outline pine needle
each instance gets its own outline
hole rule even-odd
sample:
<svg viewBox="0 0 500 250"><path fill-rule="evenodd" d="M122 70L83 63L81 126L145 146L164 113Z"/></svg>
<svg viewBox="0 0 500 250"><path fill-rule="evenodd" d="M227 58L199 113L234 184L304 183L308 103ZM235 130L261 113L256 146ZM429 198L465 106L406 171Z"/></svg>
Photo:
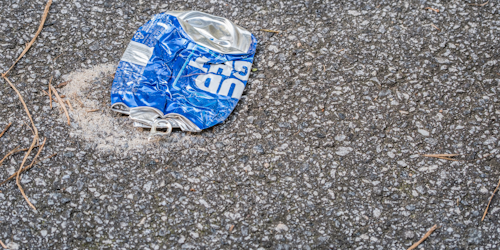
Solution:
<svg viewBox="0 0 500 250"><path fill-rule="evenodd" d="M9 156L19 152L26 151L30 148L18 149L20 146L19 146L17 147L5 155L4 158L3 157L1 161L0 159L0 165L1 167L5 159L7 159ZM34 146L37 147L39 146Z"/></svg>
<svg viewBox="0 0 500 250"><path fill-rule="evenodd" d="M38 161L36 161L33 165L33 163L26 167L22 169L21 173L23 173L28 170L33 166L40 162L44 161L43 160L51 158L57 155L57 153L55 153ZM16 173L12 175L11 176L1 183L0 182L0 186L1 186L13 179L16 178L16 174L18 173Z"/></svg>
<svg viewBox="0 0 500 250"><path fill-rule="evenodd" d="M279 31L272 30L266 29L261 29L261 31L275 33L279 33Z"/></svg>
<svg viewBox="0 0 500 250"><path fill-rule="evenodd" d="M58 100L58 104L60 104L60 105L64 111L67 118L68 125L70 125L70 118L67 110L65 105L63 101L59 95L56 89L51 85L52 86L50 86L55 95Z"/></svg>
<svg viewBox="0 0 500 250"><path fill-rule="evenodd" d="M0 244L4 249L8 249L6 245L0 240Z"/></svg>
<svg viewBox="0 0 500 250"><path fill-rule="evenodd" d="M489 3L489 1L486 2L482 4L468 4L471 6L475 6L482 7Z"/></svg>
<svg viewBox="0 0 500 250"><path fill-rule="evenodd" d="M31 207L36 211L36 209L31 203L28 198L25 194L23 189L20 183L19 179L21 171L28 157L32 150L35 146L38 140L38 131L35 125L25 102L22 96L18 90L4 74L3 77L15 91L17 94L24 107L33 127L33 131L34 135L32 143L30 147L24 157L16 176L16 183L24 198L30 206Z"/></svg>
<svg viewBox="0 0 500 250"><path fill-rule="evenodd" d="M9 129L12 124L13 123L9 123L4 129L0 135L0 139L4 134L5 132Z"/></svg>
<svg viewBox="0 0 500 250"><path fill-rule="evenodd" d="M53 77L54 76L52 76L49 81L49 93L50 107L52 110L52 97L51 84Z"/></svg>
<svg viewBox="0 0 500 250"><path fill-rule="evenodd" d="M8 74L8 73L17 63L27 52L31 47L41 32L44 26L45 21L49 12L50 7L52 3L52 0L48 0L43 13L39 27L35 35L32 40L28 43L26 47L21 54L14 63L6 72L1 75L4 77Z"/></svg>
<svg viewBox="0 0 500 250"><path fill-rule="evenodd" d="M482 218L481 221L483 221L488 211L490 204L492 200L500 185L500 179L499 181L496 188L495 189L492 194L490 198L487 206L484 213Z"/></svg>
<svg viewBox="0 0 500 250"><path fill-rule="evenodd" d="M414 244L409 248L406 250L412 250L416 248L432 234L432 232L438 228L437 225L434 225L419 241Z"/></svg>

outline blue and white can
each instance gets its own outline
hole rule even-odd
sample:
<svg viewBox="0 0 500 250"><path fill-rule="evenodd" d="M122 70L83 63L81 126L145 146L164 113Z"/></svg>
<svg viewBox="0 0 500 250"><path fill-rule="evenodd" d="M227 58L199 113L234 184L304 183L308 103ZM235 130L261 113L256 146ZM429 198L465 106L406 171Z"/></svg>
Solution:
<svg viewBox="0 0 500 250"><path fill-rule="evenodd" d="M128 114L136 127L151 128L151 133L156 133L156 128L166 128L169 134L173 128L179 128L185 131L197 132L223 122L231 113L240 99L249 77L256 49L257 41L251 33L233 23L227 19L195 11L173 11L156 15L148 22L138 29L120 61L114 79L111 94L112 110L122 113Z"/></svg>

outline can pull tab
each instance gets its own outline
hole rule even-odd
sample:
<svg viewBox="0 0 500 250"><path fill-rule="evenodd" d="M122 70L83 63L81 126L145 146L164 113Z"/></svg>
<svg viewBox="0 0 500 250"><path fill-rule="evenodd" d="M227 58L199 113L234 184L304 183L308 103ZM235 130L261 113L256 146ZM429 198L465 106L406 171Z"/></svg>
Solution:
<svg viewBox="0 0 500 250"><path fill-rule="evenodd" d="M168 136L172 131L172 126L170 122L166 120L158 118L156 118L153 123L151 129L149 137L149 140L155 136L157 135ZM165 132L163 132L157 131L157 127L160 125L165 125L160 127L163 128L167 127L167 131Z"/></svg>

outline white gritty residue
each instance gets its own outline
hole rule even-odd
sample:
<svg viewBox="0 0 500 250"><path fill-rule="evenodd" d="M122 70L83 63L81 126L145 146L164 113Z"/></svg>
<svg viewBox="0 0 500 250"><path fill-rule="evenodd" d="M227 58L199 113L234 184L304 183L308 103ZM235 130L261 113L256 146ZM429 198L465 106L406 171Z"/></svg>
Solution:
<svg viewBox="0 0 500 250"><path fill-rule="evenodd" d="M110 110L110 97L109 95L116 66L109 64L101 64L89 69L74 72L68 75L63 76L64 81L70 81L67 85L58 90L62 94L71 102L73 110L68 108L72 122L71 126L73 130L70 135L79 137L96 144L96 147L104 151L115 151L124 152L135 149L143 149L147 144L152 145L156 140L148 141L149 132L142 129L134 128L133 123L128 116L123 116L115 112ZM94 112L88 112L91 110L99 110Z"/></svg>

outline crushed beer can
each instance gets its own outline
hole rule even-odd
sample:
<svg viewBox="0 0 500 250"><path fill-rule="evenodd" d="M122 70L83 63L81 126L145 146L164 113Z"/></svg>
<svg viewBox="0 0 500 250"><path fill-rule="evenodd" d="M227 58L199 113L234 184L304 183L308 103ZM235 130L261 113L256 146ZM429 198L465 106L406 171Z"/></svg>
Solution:
<svg viewBox="0 0 500 250"><path fill-rule="evenodd" d="M156 15L148 22L137 30L120 61L114 78L111 93L112 110L129 115L134 122L134 127L151 128L151 134L169 134L174 127L185 131L197 132L223 122L235 108L243 92L250 74L257 43L255 37L248 31L236 25L227 19L196 11L172 11ZM167 132L158 132L157 129L167 129Z"/></svg>

